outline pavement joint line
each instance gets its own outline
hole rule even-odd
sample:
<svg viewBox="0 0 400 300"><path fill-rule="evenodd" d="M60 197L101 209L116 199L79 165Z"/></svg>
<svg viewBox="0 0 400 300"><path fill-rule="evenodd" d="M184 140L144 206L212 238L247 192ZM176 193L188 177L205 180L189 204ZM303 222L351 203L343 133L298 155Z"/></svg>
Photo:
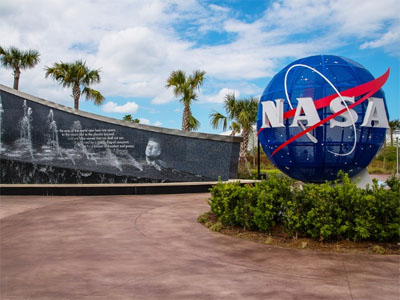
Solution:
<svg viewBox="0 0 400 300"><path fill-rule="evenodd" d="M353 300L354 299L353 296L350 282L348 277L348 273L346 268L346 264L344 258L340 259L342 260L342 263L346 277L346 279L348 286L349 291L351 299Z"/></svg>

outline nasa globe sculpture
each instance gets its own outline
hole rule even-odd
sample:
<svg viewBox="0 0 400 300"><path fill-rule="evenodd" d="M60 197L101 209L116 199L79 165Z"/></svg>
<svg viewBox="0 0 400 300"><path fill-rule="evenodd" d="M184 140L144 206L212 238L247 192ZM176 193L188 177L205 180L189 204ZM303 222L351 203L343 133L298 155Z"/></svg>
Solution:
<svg viewBox="0 0 400 300"><path fill-rule="evenodd" d="M351 177L355 176L366 168L384 143L387 129L389 125L384 93L381 88L389 76L389 69L383 75L376 79L361 65L349 59L331 55L319 55L300 59L290 64L273 77L260 98L257 120L258 137L264 151L273 164L283 172L292 178L306 182L313 182L317 183L336 179L341 169Z"/></svg>

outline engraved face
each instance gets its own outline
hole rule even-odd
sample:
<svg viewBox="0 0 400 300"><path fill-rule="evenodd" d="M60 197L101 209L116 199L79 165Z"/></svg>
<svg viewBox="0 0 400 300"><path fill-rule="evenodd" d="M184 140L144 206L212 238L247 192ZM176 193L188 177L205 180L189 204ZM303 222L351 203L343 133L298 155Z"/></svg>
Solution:
<svg viewBox="0 0 400 300"><path fill-rule="evenodd" d="M148 157L155 158L159 156L161 153L161 147L160 143L154 140L150 139L147 144L145 152L147 158Z"/></svg>

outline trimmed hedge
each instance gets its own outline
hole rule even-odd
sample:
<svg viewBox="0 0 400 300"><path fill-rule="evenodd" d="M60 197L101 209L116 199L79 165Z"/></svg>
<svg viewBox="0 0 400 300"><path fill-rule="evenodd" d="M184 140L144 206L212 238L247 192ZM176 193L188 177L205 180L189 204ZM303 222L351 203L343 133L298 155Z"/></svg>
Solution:
<svg viewBox="0 0 400 300"><path fill-rule="evenodd" d="M294 236L306 236L321 240L329 240L348 239L356 241L367 240L385 242L399 241L400 235L400 180L394 177L390 178L386 183L386 188L378 185L376 180L368 189L361 189L351 182L347 174L341 173L339 180L322 184L304 184L300 186L293 180L287 177L272 174L268 179L255 184L242 186L238 183L219 183L211 189L211 197L208 202L213 212L221 223L225 225L239 226L254 230L269 232L276 224L282 225L286 232Z"/></svg>

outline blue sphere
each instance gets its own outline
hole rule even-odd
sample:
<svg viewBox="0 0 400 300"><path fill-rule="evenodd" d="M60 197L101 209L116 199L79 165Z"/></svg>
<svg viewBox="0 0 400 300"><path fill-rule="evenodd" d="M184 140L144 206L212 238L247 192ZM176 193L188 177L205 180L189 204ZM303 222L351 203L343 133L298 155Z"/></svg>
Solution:
<svg viewBox="0 0 400 300"><path fill-rule="evenodd" d="M356 134L353 125L342 127L338 126L331 128L329 121L313 129L310 133L317 142L313 141L307 135L303 135L272 155L277 148L288 140L304 130L301 126L291 127L293 117L285 119L282 127L272 127L262 128L262 102L267 101L273 101L276 105L275 99L284 99L283 106L285 112L296 108L298 103L297 98L311 97L314 101L336 93L333 87L328 83L327 78L339 92L358 86L375 79L370 72L358 63L346 58L330 55L318 55L297 60L287 66L273 77L260 98L257 120L257 128L259 140L265 153L272 163L284 173L293 178L301 181L317 183L337 179L338 172L343 169L350 177L355 175L368 166L385 141L386 128L379 128L360 126L363 122L368 104L368 99L352 109L359 115L355 124ZM317 110L320 121L332 115L331 108L327 106ZM372 97L382 98L388 115L383 91L379 90ZM284 84L286 75L286 88L292 107L287 99ZM363 95L355 97L355 101L360 99ZM293 65L305 65L311 68L297 66ZM341 116L335 120L344 120ZM317 70L320 74L311 69Z"/></svg>

